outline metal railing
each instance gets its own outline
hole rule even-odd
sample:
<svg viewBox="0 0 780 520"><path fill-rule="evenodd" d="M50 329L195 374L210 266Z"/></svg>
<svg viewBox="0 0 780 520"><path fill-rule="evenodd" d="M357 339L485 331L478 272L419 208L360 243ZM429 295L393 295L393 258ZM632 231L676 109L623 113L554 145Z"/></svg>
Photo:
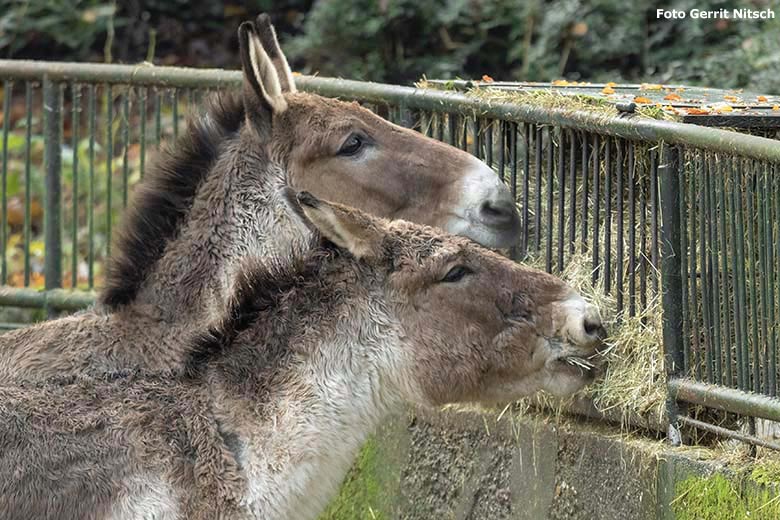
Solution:
<svg viewBox="0 0 780 520"><path fill-rule="evenodd" d="M593 282L615 298L619 314L638 315L660 298L664 316L664 346L670 395L668 420L701 426L684 414L679 402L715 408L749 417L780 421L777 358L780 310L780 148L777 141L733 132L638 117L609 117L596 113L491 102L459 93L342 80L297 76L296 83L303 90L363 103L387 118L464 149L488 162L511 188L522 214L522 236L514 251L519 258L533 258L553 273L588 255ZM0 304L70 310L91 302L90 290L99 285L113 227L133 185L145 174L147 150L179 132L183 118L207 90L234 88L242 82L240 72L159 67L10 61L0 60L0 79L4 87L0 219L1 273ZM24 94L23 109L13 121L13 93ZM9 218L18 200L23 214L16 222ZM37 222L36 201L43 208L41 222ZM734 436L765 442L733 431ZM59 287L79 288L74 294Z"/></svg>

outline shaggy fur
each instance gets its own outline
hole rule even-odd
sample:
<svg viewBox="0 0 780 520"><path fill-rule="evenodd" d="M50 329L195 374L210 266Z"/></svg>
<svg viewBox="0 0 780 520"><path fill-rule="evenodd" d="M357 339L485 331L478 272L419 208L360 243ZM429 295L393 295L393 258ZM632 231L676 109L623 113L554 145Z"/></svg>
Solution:
<svg viewBox="0 0 780 520"><path fill-rule="evenodd" d="M585 337L557 312L580 298L559 280L543 272L527 269L463 239L401 221L392 223L303 196L302 211L327 241L316 240L291 262L245 265L224 315L210 326L210 334L193 342L186 375L172 379L141 373L119 373L90 378L85 375L0 390L0 518L50 520L128 518L183 519L242 518L306 520L315 518L334 493L366 436L389 414L401 410L405 402L428 405L470 401L489 402L514 399L542 388L560 393L574 392L592 378L561 361L567 356L590 356L601 341L595 336ZM448 276L456 265L465 269L461 278Z"/></svg>
<svg viewBox="0 0 780 520"><path fill-rule="evenodd" d="M254 24L248 21L240 27L239 38L245 81L241 95L219 94L208 103L204 114L189 121L187 130L174 145L164 149L137 189L109 259L106 286L94 311L0 336L0 381L16 378L45 378L52 375L117 370L134 367L152 371L184 372L192 338L207 334L206 327L225 312L225 306L243 264L249 258L275 256L282 262L295 257L297 249L306 247L311 232L300 226L278 192L289 185L386 217L402 218L453 230L492 245L517 237L516 212L513 208L504 219L482 221L477 214L486 202L510 193L484 164L462 151L391 124L355 104L292 91L291 74L266 16ZM342 146L358 135L363 146L355 153L342 153Z"/></svg>
<svg viewBox="0 0 780 520"><path fill-rule="evenodd" d="M136 189L133 203L127 210L114 247L114 254L108 261L105 285L100 295L100 302L110 308L115 308L132 302L150 270L162 255L168 242L175 239L177 231L188 214L198 190L214 166L217 159L224 151L223 147L225 140L236 135L245 118L244 106L240 97L230 93L207 97L205 115L189 121L186 132L173 144L166 144L160 152L147 177Z"/></svg>

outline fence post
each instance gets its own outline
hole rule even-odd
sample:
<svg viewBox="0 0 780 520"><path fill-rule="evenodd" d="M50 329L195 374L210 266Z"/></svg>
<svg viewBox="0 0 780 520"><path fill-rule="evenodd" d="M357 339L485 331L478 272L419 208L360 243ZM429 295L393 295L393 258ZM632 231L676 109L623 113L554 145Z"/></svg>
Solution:
<svg viewBox="0 0 780 520"><path fill-rule="evenodd" d="M49 290L62 287L61 260L62 253L61 234L61 104L58 84L51 81L48 77L44 76L43 84L44 104L44 136L45 150L44 154L45 176L45 196L44 239L45 253L44 264L45 290ZM47 312L50 316L54 311L47 306Z"/></svg>
<svg viewBox="0 0 780 520"><path fill-rule="evenodd" d="M659 170L661 194L662 226L661 232L662 262L661 268L662 278L663 344L667 381L684 370L683 364L682 291L681 256L681 218L679 180L680 171L679 148L663 144ZM669 424L667 433L669 442L675 445L680 444L681 438L677 423L678 411L676 397L667 391L667 411Z"/></svg>

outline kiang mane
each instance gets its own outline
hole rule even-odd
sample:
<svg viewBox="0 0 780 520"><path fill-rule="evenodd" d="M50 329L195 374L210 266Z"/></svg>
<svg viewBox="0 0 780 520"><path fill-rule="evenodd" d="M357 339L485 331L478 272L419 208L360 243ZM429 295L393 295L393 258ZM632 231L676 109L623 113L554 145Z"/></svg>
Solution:
<svg viewBox="0 0 780 520"><path fill-rule="evenodd" d="M168 243L173 239L192 206L197 190L208 176L222 150L222 143L236 133L244 121L244 106L240 95L232 92L220 92L207 97L205 114L189 118L186 131L173 143L163 146L142 182L136 187L133 202L126 212L115 241L112 258L108 262L105 286L100 299L102 304L112 309L131 303L154 265L162 256Z"/></svg>
<svg viewBox="0 0 780 520"><path fill-rule="evenodd" d="M293 291L312 289L313 284L323 290L322 280L324 273L332 259L343 253L330 243L322 243L316 235L307 253L289 262L279 262L272 259L248 258L244 260L234 283L232 294L222 319L213 325L192 347L186 364L185 373L192 375L198 374L209 362L223 353L239 333L251 327L256 321L272 314L283 306L282 301Z"/></svg>

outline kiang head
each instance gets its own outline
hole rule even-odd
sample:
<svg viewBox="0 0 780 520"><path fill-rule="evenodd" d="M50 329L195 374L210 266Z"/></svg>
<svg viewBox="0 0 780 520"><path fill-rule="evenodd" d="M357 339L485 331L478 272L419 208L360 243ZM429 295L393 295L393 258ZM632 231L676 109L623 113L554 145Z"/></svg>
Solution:
<svg viewBox="0 0 780 520"><path fill-rule="evenodd" d="M261 15L253 22L244 22L239 29L240 52L244 75L243 99L248 126L257 138L253 146L264 147L271 159L286 171L288 184L296 190L306 190L321 198L348 205L384 218L401 219L438 227L452 233L466 236L488 247L508 247L516 242L519 232L519 217L511 193L487 165L463 151L387 121L359 105L296 90L294 79L267 15Z"/></svg>
<svg viewBox="0 0 780 520"><path fill-rule="evenodd" d="M598 356L605 334L598 310L558 278L541 271L523 266L490 251L465 238L444 233L439 230L402 221L387 221L344 206L320 200L308 193L290 194L308 225L313 226L323 238L346 251L369 272L379 294L375 307L383 309L394 329L393 350L379 356L392 366L388 375L406 400L422 404L437 405L462 402L496 403L510 401L543 389L561 397L575 392L593 380L598 371Z"/></svg>

